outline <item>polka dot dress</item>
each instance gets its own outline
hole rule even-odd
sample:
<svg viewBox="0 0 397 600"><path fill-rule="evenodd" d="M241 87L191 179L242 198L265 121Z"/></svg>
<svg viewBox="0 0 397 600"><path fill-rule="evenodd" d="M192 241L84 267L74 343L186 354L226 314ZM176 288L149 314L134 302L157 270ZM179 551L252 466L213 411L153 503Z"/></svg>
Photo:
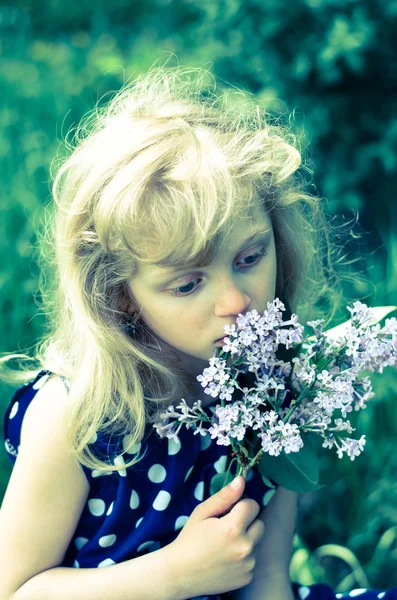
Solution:
<svg viewBox="0 0 397 600"><path fill-rule="evenodd" d="M98 436L92 441L92 448L96 454L120 467L131 457L137 454L142 457L138 464L111 474L81 466L90 486L89 494L78 524L61 566L77 568L103 568L147 554L167 545L175 539L197 505L210 496L211 479L218 474L226 471L230 458L231 448L220 446L208 436L194 435L193 430L182 428L176 441L159 437L152 427L148 426L141 442L133 445L130 436L115 440ZM34 380L17 390L4 415L3 431L6 451L14 464L18 453L22 421L26 410L38 391L51 374L42 370ZM275 492L265 485L258 471L253 470L246 481L245 495L254 499L262 506L266 506ZM307 587L294 584L295 598L323 599L349 597L335 594L326 586L315 586ZM397 598L397 592L379 592L356 590L349 595L367 599L374 598ZM226 593L219 596L201 597L194 600L225 600L233 597ZM212 415L212 408L208 406L203 409Z"/></svg>

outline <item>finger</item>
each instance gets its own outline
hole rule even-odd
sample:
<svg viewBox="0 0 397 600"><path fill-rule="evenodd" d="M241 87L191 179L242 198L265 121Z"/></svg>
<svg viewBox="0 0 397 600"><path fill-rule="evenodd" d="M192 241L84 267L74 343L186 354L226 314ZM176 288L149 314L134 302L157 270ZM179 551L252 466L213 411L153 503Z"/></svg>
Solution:
<svg viewBox="0 0 397 600"><path fill-rule="evenodd" d="M262 540L264 536L266 530L264 523L260 519L256 519L247 529L247 535L253 544L254 548L257 547Z"/></svg>
<svg viewBox="0 0 397 600"><path fill-rule="evenodd" d="M237 527L242 531L246 531L250 524L255 520L258 515L260 511L260 506L256 501L252 499L247 498L239 501L235 504L228 514L223 517L224 519L233 520Z"/></svg>

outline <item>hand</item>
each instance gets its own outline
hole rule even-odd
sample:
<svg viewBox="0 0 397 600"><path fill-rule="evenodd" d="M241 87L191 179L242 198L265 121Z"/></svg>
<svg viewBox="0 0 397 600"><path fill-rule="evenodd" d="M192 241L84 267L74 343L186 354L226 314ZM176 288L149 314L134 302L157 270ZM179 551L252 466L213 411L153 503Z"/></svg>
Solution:
<svg viewBox="0 0 397 600"><path fill-rule="evenodd" d="M260 510L258 503L250 498L240 500L245 484L243 477L238 476L238 488L227 486L197 506L176 539L170 544L172 576L176 586L175 596L182 598L205 595L218 594L238 589L252 582L255 565L255 549L263 538L265 526L261 520L256 518Z"/></svg>
<svg viewBox="0 0 397 600"><path fill-rule="evenodd" d="M265 533L256 550L256 563L253 580L248 585L234 593L235 600L294 600L289 575L289 566L292 550L292 542L294 533L296 516L297 494L283 488L278 488L268 506L262 510L259 517L265 526Z"/></svg>

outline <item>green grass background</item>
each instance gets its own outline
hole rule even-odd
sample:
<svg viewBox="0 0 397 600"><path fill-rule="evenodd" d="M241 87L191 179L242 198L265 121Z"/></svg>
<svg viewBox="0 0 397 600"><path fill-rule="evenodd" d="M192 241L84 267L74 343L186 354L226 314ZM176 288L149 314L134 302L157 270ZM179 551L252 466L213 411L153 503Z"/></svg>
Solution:
<svg viewBox="0 0 397 600"><path fill-rule="evenodd" d="M39 338L45 322L35 300L38 280L37 240L43 208L50 198L50 167L64 134L100 99L105 99L129 78L150 68L156 60L174 52L182 66L205 66L223 80L255 93L275 115L294 112L294 131L305 138L316 192L327 199L327 211L346 222L358 214L362 236L346 247L355 269L366 276L360 283L346 283L346 293L371 305L396 304L397 224L397 118L395 107L397 80L397 54L396 50L397 0L201 0L148 0L138 2L123 0L84 0L66 4L58 0L17 0L0 3L0 124L1 220L0 224L1 352L26 350ZM395 566L397 558L397 469L396 436L397 432L396 375L390 370L374 377L376 397L357 419L357 431L367 435L365 454L353 463L325 454L321 459L325 479L333 482L318 492L302 496L292 574L303 583L328 582L341 591L356 586L385 588L397 585ZM11 469L4 451L0 463L0 495L4 493ZM2 384L0 407L3 412L13 389Z"/></svg>

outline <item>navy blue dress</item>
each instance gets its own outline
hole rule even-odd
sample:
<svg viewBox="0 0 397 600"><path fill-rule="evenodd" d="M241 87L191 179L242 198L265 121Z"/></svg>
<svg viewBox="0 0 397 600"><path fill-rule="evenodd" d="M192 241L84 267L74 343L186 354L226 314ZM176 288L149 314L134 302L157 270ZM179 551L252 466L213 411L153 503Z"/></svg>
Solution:
<svg viewBox="0 0 397 600"><path fill-rule="evenodd" d="M89 495L61 566L77 568L100 568L109 566L144 555L167 545L175 539L196 506L210 496L211 479L219 473L225 472L230 460L231 447L217 445L209 436L195 435L192 429L181 428L177 441L159 437L154 428L148 425L141 443L132 445L128 435L117 440L97 436L91 447L95 453L119 466L124 465L123 448L129 456L138 453L143 457L136 465L111 474L81 466L90 485ZM6 451L14 464L18 453L22 421L26 410L40 388L52 374L42 370L35 379L21 387L14 395L5 413L3 431ZM250 471L244 494L256 500L261 506L266 506L275 492L266 486L258 471ZM308 587L294 584L295 597L326 600L348 596L334 593L328 586L318 585ZM350 592L350 597L355 596L367 600L374 598L397 598L397 589L386 592L358 591ZM206 597L215 600L232 598L226 593L221 595ZM211 405L203 409L212 415Z"/></svg>

